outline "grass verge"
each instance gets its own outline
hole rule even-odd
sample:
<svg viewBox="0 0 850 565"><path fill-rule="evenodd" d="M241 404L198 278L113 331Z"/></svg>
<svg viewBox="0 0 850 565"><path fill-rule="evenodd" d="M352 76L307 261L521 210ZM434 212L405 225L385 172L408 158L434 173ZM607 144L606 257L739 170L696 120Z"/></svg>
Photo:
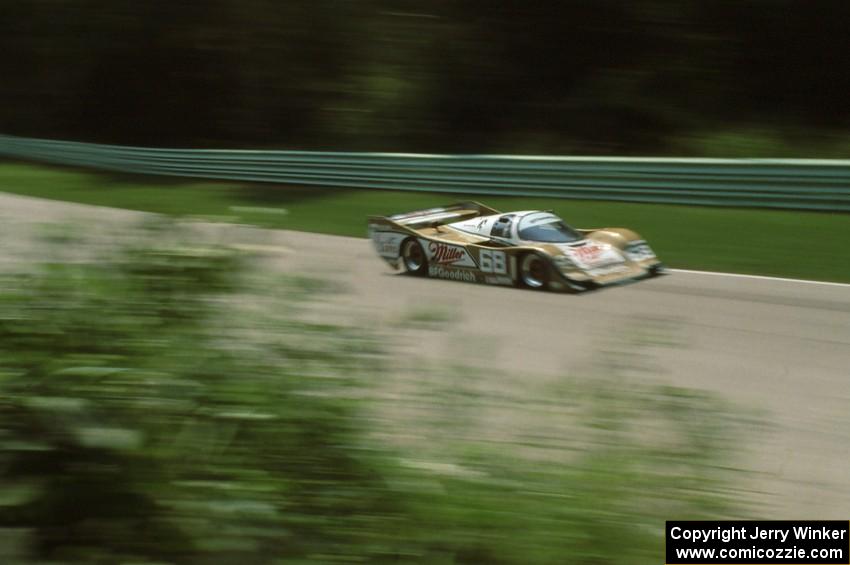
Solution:
<svg viewBox="0 0 850 565"><path fill-rule="evenodd" d="M850 238L850 214L643 204L518 197L475 197L500 210L551 209L576 227L626 226L640 232L652 245L660 257L671 267L844 282L850 282L850 263L846 259L846 245ZM468 197L461 195L369 190L351 190L219 182L88 172L47 166L6 162L0 164L0 191L36 197L176 215L198 215L222 218L267 227L360 237L366 236L365 218L371 214L387 214L443 204Z"/></svg>

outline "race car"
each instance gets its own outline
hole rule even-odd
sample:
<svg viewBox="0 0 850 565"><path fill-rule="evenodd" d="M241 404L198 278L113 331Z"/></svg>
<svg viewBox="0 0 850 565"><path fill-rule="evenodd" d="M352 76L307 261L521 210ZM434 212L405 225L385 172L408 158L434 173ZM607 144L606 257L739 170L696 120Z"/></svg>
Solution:
<svg viewBox="0 0 850 565"><path fill-rule="evenodd" d="M646 242L636 232L623 228L574 229L551 211L520 211L503 213L477 202L467 201L440 207L387 216L371 216L368 221L369 235L379 255L393 268L403 267L409 274L462 281L550 290L581 291L658 275L663 272L663 265Z"/></svg>

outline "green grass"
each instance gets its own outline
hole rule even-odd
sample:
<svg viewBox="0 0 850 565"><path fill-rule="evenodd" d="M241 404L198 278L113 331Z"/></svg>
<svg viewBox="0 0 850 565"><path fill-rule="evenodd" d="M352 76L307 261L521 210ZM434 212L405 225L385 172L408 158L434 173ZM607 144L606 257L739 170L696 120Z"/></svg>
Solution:
<svg viewBox="0 0 850 565"><path fill-rule="evenodd" d="M622 203L518 197L472 197L500 210L551 209L577 228L625 226L641 233L670 267L846 282L850 282L850 260L846 249L850 239L850 214ZM353 190L202 181L90 172L19 163L1 163L0 168L0 191L52 199L177 215L200 215L271 227L341 235L365 237L367 215L395 213L443 204L468 197L459 195L370 190Z"/></svg>

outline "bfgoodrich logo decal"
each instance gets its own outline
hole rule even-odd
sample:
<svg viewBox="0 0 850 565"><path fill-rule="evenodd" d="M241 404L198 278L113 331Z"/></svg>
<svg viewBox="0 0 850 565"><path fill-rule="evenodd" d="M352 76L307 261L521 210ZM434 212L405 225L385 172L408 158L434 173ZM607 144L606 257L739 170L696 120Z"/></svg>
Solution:
<svg viewBox="0 0 850 565"><path fill-rule="evenodd" d="M476 282L476 278L475 274L469 271L465 270L448 268L440 265L431 265L429 268L429 276L437 278L462 281L471 282Z"/></svg>

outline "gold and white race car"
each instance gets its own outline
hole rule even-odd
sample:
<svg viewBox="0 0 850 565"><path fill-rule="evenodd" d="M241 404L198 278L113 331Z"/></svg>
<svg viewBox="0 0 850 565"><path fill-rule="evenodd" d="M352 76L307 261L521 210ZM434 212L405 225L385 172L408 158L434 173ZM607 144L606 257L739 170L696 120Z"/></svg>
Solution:
<svg viewBox="0 0 850 565"><path fill-rule="evenodd" d="M550 211L523 211L503 213L476 202L468 201L441 207L387 216L369 217L369 235L379 255L397 270L401 266L411 274L438 278L498 285L521 286L534 289L580 291L657 275L663 272L663 265L646 242L635 232L622 228L574 229Z"/></svg>

